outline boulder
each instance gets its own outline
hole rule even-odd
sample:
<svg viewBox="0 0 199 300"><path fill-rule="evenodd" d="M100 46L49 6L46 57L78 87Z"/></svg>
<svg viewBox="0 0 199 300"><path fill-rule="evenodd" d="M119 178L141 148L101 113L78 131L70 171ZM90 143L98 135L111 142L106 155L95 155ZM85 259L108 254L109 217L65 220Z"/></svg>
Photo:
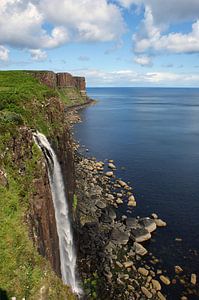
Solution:
<svg viewBox="0 0 199 300"><path fill-rule="evenodd" d="M97 207L100 209L104 209L106 206L106 204L100 200L98 200L95 205Z"/></svg>
<svg viewBox="0 0 199 300"><path fill-rule="evenodd" d="M179 266L178 265L174 267L175 269L175 273L178 274L182 273L183 271L183 269Z"/></svg>
<svg viewBox="0 0 199 300"><path fill-rule="evenodd" d="M138 271L141 275L146 276L149 274L149 271L146 269L142 267L140 267L139 266Z"/></svg>
<svg viewBox="0 0 199 300"><path fill-rule="evenodd" d="M127 268L131 268L133 266L133 262L131 261L127 261L123 263L124 267Z"/></svg>
<svg viewBox="0 0 199 300"><path fill-rule="evenodd" d="M116 228L115 227L112 231L111 235L111 239L114 243L118 244L125 245L128 243L129 239L129 234L126 232Z"/></svg>
<svg viewBox="0 0 199 300"><path fill-rule="evenodd" d="M155 223L156 223L157 227L165 227L167 225L166 222L162 221L164 220L158 219L154 219Z"/></svg>
<svg viewBox="0 0 199 300"><path fill-rule="evenodd" d="M135 207L136 205L135 197L132 195L128 198L128 206L130 206Z"/></svg>
<svg viewBox="0 0 199 300"><path fill-rule="evenodd" d="M138 226L138 222L136 218L127 218L125 221L127 227L130 228L137 228Z"/></svg>
<svg viewBox="0 0 199 300"><path fill-rule="evenodd" d="M117 204L123 204L123 200L121 198L117 198L116 201Z"/></svg>
<svg viewBox="0 0 199 300"><path fill-rule="evenodd" d="M152 279L152 283L153 287L156 291L160 291L161 290L161 286L159 282L160 281L158 281L154 279Z"/></svg>
<svg viewBox="0 0 199 300"><path fill-rule="evenodd" d="M124 187L128 186L124 181L120 180L118 180L118 184L122 187Z"/></svg>
<svg viewBox="0 0 199 300"><path fill-rule="evenodd" d="M152 294L147 288L142 286L141 289L142 293L146 296L147 299L151 299L153 295Z"/></svg>
<svg viewBox="0 0 199 300"><path fill-rule="evenodd" d="M135 253L141 256L143 256L147 254L148 252L142 245L136 242L134 242L134 246L133 246Z"/></svg>
<svg viewBox="0 0 199 300"><path fill-rule="evenodd" d="M162 276L161 274L160 279L165 285L170 285L170 283L171 283L169 278L163 275Z"/></svg>
<svg viewBox="0 0 199 300"><path fill-rule="evenodd" d="M191 274L191 284L196 285L197 279L197 278L196 274L192 273L194 274Z"/></svg>
<svg viewBox="0 0 199 300"><path fill-rule="evenodd" d="M109 163L108 166L110 169L115 170L116 168L116 167L113 163Z"/></svg>
<svg viewBox="0 0 199 300"><path fill-rule="evenodd" d="M151 238L151 234L144 228L137 228L135 229L131 229L131 237L134 241L140 243L138 242L142 242L150 239Z"/></svg>
<svg viewBox="0 0 199 300"><path fill-rule="evenodd" d="M139 224L144 227L144 228L148 230L149 233L150 231L150 233L156 230L157 227L155 221L149 218L143 218L139 220Z"/></svg>
<svg viewBox="0 0 199 300"><path fill-rule="evenodd" d="M113 176L113 172L111 171L109 171L104 174L108 177L112 177Z"/></svg>

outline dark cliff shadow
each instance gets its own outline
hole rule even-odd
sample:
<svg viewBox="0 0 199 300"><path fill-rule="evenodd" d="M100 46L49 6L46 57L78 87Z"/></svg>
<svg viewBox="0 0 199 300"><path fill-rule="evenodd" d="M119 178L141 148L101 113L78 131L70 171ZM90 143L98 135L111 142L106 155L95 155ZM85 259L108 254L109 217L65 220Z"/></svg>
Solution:
<svg viewBox="0 0 199 300"><path fill-rule="evenodd" d="M9 300L8 296L6 291L0 288L0 300Z"/></svg>

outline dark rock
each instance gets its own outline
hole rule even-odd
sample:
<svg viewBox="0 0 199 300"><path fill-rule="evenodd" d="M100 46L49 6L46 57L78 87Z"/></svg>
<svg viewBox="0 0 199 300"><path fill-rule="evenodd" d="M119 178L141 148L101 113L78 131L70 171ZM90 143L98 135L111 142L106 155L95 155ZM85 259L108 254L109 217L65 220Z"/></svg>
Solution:
<svg viewBox="0 0 199 300"><path fill-rule="evenodd" d="M111 239L112 239L114 243L119 244L126 245L128 243L129 239L129 234L121 230L114 228L112 231L111 235Z"/></svg>
<svg viewBox="0 0 199 300"><path fill-rule="evenodd" d="M151 238L151 234L144 228L135 228L137 229L132 229L131 232L131 236L130 236L134 241L138 242L142 242L147 240Z"/></svg>
<svg viewBox="0 0 199 300"><path fill-rule="evenodd" d="M138 222L136 218L127 218L125 221L127 227L132 228L137 228L138 226Z"/></svg>
<svg viewBox="0 0 199 300"><path fill-rule="evenodd" d="M139 224L142 226L151 233L152 232L155 230L156 230L157 227L155 221L149 218L143 218L139 220Z"/></svg>
<svg viewBox="0 0 199 300"><path fill-rule="evenodd" d="M103 209L106 207L106 204L100 200L98 200L96 204L95 204L98 208Z"/></svg>

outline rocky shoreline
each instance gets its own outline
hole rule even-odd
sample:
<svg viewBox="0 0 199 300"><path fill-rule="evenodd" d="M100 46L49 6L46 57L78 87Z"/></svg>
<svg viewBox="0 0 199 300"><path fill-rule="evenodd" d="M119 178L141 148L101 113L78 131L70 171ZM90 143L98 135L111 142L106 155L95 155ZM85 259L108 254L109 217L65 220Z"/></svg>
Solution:
<svg viewBox="0 0 199 300"><path fill-rule="evenodd" d="M79 240L78 258L80 271L82 278L86 278L84 284L88 283L87 290L88 294L84 299L166 299L161 290L161 285L170 284L170 279L154 269L155 268L145 264L143 258L149 251L141 244L151 238L151 234L159 227L166 226L166 223L160 219L155 213L150 217L143 218L133 217L128 218L124 215L120 218L117 217L117 209L124 200L128 202L129 209L133 209L136 204L135 198L132 193L132 188L122 180L114 178L114 171L115 167L112 161L109 161L108 166L111 171L103 172L104 167L104 163L95 160L82 157L76 152L75 164L77 185L76 192L78 202L76 214L76 219L78 223L77 229Z"/></svg>
<svg viewBox="0 0 199 300"><path fill-rule="evenodd" d="M113 161L102 162L98 161L94 158L87 158L81 155L78 151L79 144L74 143L75 156L74 160L75 166L76 184L75 195L77 202L73 208L74 216L75 220L74 225L77 239L78 255L78 267L85 293L81 299L97 299L101 300L122 299L126 300L143 299L161 299L159 300L169 299L166 295L168 289L178 281L189 281L185 285L188 290L193 289L196 283L191 282L184 274L181 266L175 266L175 277L171 279L168 276L166 271L157 266L160 260L147 250L147 241L150 240L156 230L160 230L168 224L153 213L149 216L142 218L135 215L134 211L136 204L136 200L131 187L125 182L115 176L116 165ZM133 217L121 216L118 209L124 202ZM71 124L81 121L79 115L71 111L72 119ZM182 294L180 299L186 300L187 291Z"/></svg>

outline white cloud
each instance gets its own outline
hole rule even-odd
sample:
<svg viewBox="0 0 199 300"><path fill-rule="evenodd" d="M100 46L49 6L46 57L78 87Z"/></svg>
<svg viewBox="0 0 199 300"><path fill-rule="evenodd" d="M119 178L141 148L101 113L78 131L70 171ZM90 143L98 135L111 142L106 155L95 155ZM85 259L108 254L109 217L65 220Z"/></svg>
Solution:
<svg viewBox="0 0 199 300"><path fill-rule="evenodd" d="M124 30L124 25L120 10L117 6L105 0L61 0L63 1L55 0L44 0L40 2L40 6L47 20L59 26L61 25L66 27L70 32L70 38L79 41L107 41L114 40L120 37Z"/></svg>
<svg viewBox="0 0 199 300"><path fill-rule="evenodd" d="M134 62L142 66L152 66L152 61L150 57L145 55L138 55L140 56L135 56L134 58Z"/></svg>
<svg viewBox="0 0 199 300"><path fill-rule="evenodd" d="M47 59L47 55L45 51L43 51L40 49L30 49L29 51L33 60L39 61L43 61Z"/></svg>
<svg viewBox="0 0 199 300"><path fill-rule="evenodd" d="M5 47L0 45L0 61L7 62L9 58L9 50Z"/></svg>
<svg viewBox="0 0 199 300"><path fill-rule="evenodd" d="M109 72L103 70L89 69L84 69L80 70L73 70L77 75L82 76L86 76L88 86L138 86L142 85L149 86L199 86L199 74L197 73L193 74L185 73L159 72L149 72L145 73L137 72L128 69Z"/></svg>
<svg viewBox="0 0 199 300"><path fill-rule="evenodd" d="M121 12L117 5L109 3L108 0L49 0L0 0L0 44L4 45L6 44L12 47L34 49L54 48L70 41L109 41L119 39L124 31L125 27ZM46 27L46 24L51 25Z"/></svg>
<svg viewBox="0 0 199 300"><path fill-rule="evenodd" d="M148 6L145 7L145 15L143 23L140 31L133 36L134 44L134 48L135 52L140 53L144 53L148 51L165 51L173 53L193 53L199 52L199 20L193 23L191 32L186 34L180 33L172 33L166 34L162 33L161 29L162 28L154 25L154 20L151 8Z"/></svg>

